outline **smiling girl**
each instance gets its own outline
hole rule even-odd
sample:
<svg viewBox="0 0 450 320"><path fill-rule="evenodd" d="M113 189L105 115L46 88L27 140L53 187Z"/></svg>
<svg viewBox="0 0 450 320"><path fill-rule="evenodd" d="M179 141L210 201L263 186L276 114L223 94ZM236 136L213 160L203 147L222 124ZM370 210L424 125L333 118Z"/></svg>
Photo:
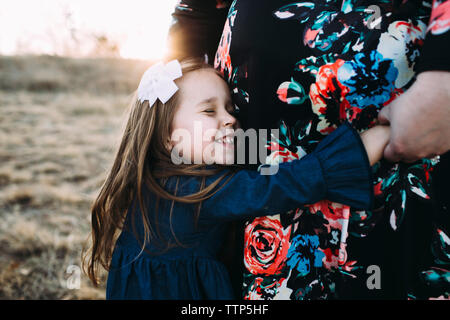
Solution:
<svg viewBox="0 0 450 320"><path fill-rule="evenodd" d="M253 170L244 170L234 163L234 149L233 132L240 127L233 115L234 110L227 84L215 70L202 61L186 60L180 63L175 61L151 67L144 75L131 108L126 128L111 170L92 208L92 247L84 267L94 285L98 284L98 269L101 264L108 271L106 299L235 299L227 269L219 260L219 251L223 244L231 222L286 211L291 208L327 199L363 209L370 208L373 197L370 165L379 160L389 137L389 127L377 126L365 132L362 137L345 123L322 141L313 152L298 160L280 164L275 175L263 175ZM202 141L191 138L200 134ZM183 159L178 163L174 163L177 158Z"/></svg>

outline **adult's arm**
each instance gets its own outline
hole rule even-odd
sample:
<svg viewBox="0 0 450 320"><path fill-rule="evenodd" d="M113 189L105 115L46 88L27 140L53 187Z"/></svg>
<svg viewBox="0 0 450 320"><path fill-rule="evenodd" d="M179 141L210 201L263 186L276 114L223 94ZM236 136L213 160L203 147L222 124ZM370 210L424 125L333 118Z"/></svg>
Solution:
<svg viewBox="0 0 450 320"><path fill-rule="evenodd" d="M186 57L204 57L207 55L209 64L213 64L215 54L222 32L228 11L229 5L227 1L207 0L181 0L172 14L173 22L169 31L168 40L169 58L174 59L182 59Z"/></svg>
<svg viewBox="0 0 450 320"><path fill-rule="evenodd" d="M385 159L395 162L400 161L411 162L426 157L430 157L450 151L450 61L449 57L450 47L450 0L434 0L431 15L424 44L422 48L422 55L417 67L417 78L415 82L405 93L381 110L378 118L381 124L391 123L391 139L384 152Z"/></svg>

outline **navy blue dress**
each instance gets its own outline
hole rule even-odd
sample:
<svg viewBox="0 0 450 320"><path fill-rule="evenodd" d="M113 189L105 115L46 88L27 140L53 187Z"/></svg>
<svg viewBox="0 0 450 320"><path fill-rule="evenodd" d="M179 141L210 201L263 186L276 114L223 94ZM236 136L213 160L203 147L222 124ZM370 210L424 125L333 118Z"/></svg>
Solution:
<svg viewBox="0 0 450 320"><path fill-rule="evenodd" d="M169 39L171 59L207 55L209 63L226 78L237 111L235 116L243 129L280 128L279 144L284 152L272 152L267 159L284 162L299 154L310 153L314 146L345 120L361 133L375 124L379 111L407 92L422 72L438 70L450 72L450 0L314 0L304 1L282 0L181 0L174 9ZM279 254L274 241L270 242L272 231L265 231L266 225L273 222L272 213L266 218L250 218L236 232L235 243L241 247L232 261L236 261L230 274L240 297L253 300L290 299L294 300L339 299L421 299L450 297L450 199L449 195L450 151L438 160L425 158L413 163L392 163L384 159L373 166L374 207L370 210L360 210L327 201L297 208L302 213L277 215L280 232L289 233L288 253ZM379 267L382 279L376 289L367 285L368 269L375 265ZM426 115L410 121L431 121ZM275 259L267 259L270 251ZM328 257L325 262L321 257L323 253Z"/></svg>
<svg viewBox="0 0 450 320"><path fill-rule="evenodd" d="M106 299L235 299L228 271L224 264L219 261L218 253L224 242L231 222L270 214L286 212L293 208L326 199L364 209L371 208L373 200L372 175L366 152L357 132L345 123L327 137L309 154L298 160L279 164L278 172L273 175L263 175L253 170L239 170L227 184L207 200L203 201L198 221L195 223L196 206L188 204L161 199L159 203L159 214L158 222L160 237L155 239L142 250L143 228L139 206L130 206L123 229L114 249L107 282ZM200 179L196 177L177 176L169 178L165 186L168 191L173 192L178 181L177 196L182 196L198 191L200 186ZM144 187L143 195L150 225L155 222L152 214L155 204L155 196ZM163 241L178 242L182 244L163 253L158 253ZM205 178L207 186L219 177L222 173ZM170 220L169 213L173 204L173 213Z"/></svg>

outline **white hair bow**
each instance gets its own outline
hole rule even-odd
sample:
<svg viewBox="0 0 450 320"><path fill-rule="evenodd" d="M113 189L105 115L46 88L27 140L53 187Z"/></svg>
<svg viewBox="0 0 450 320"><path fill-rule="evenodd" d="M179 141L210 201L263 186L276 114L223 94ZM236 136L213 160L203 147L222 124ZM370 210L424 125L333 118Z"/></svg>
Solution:
<svg viewBox="0 0 450 320"><path fill-rule="evenodd" d="M165 65L161 62L158 63L150 67L143 75L138 88L137 95L138 93L138 98L141 103L148 99L149 103L150 108L158 98L162 103L166 103L178 89L178 88L174 82L174 80L182 76L181 66L178 60L172 60Z"/></svg>

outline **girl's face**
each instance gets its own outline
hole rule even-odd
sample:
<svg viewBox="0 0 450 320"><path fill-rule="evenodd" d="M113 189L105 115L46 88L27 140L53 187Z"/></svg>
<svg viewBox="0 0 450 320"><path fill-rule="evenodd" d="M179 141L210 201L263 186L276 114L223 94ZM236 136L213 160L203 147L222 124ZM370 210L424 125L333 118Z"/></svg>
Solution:
<svg viewBox="0 0 450 320"><path fill-rule="evenodd" d="M234 162L234 143L233 138L235 129L240 128L237 120L230 114L234 109L226 82L211 69L201 69L189 73L183 76L178 83L179 85L180 102L176 109L172 127L172 133L170 146L176 154L183 157L185 163L230 164Z"/></svg>

